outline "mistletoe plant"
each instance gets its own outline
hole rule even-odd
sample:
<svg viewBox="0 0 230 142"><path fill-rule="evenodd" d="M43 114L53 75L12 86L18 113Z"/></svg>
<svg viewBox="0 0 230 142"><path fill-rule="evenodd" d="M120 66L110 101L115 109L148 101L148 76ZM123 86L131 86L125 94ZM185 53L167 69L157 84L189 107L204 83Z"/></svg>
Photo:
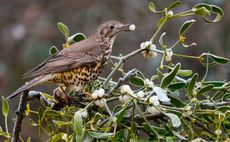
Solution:
<svg viewBox="0 0 230 142"><path fill-rule="evenodd" d="M7 125L8 104L4 98L2 100L2 110L5 117L5 132L1 127L0 135L7 140L11 139L13 141L18 137L22 140L19 134L20 122L24 115L29 118L30 124L46 134L49 142L62 141L82 141L86 142L97 141L128 141L132 142L141 141L191 141L195 142L214 141L229 141L230 133L230 88L229 81L209 81L206 79L208 72L213 66L221 64L227 64L230 60L210 53L202 53L198 56L180 54L175 52L174 48L187 48L198 45L195 43L187 43L185 35L188 30L197 20L192 19L184 22L181 27L178 33L178 38L173 45L167 45L164 41L166 33L162 31L163 27L171 20L183 17L201 17L206 23L215 23L221 20L223 12L218 6L201 3L186 11L175 13L171 10L180 5L180 1L176 1L162 10L156 10L154 2L149 2L149 8L153 13L162 15L157 25L157 30L150 39L141 43L140 48L126 55L116 56L111 57L115 64L110 73L106 78L100 77L88 85L84 91L91 94L90 98L69 91L71 101L59 100L45 93L34 91L26 92L22 95L16 119L13 133L9 133ZM124 70L122 65L138 54L142 54L146 58L161 58L160 66L156 68L156 73L148 78L140 71L136 69ZM173 58L188 58L192 60L196 60L206 67L206 74L201 76L190 69L184 69L182 64L173 61ZM67 48L72 43L77 42L86 38L81 32L69 37L69 30L64 24L59 22L58 25L59 30L64 34L66 41L62 48ZM36 98L39 99L42 105L36 110L30 110L28 101ZM121 76L117 81L112 79L115 72L120 72ZM57 51L57 47L50 47L50 54L55 54ZM32 119L31 115L36 115L38 119ZM159 47L155 46L158 41ZM30 136L26 141L30 141ZM28 99L22 99L26 96Z"/></svg>

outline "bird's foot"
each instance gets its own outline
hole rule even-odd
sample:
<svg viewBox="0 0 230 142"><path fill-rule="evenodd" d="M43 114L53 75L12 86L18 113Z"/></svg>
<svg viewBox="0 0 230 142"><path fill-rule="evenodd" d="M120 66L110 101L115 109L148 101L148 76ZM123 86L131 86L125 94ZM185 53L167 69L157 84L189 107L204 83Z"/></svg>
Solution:
<svg viewBox="0 0 230 142"><path fill-rule="evenodd" d="M69 96L65 93L64 89L60 87L56 88L53 92L53 96L56 103L61 106L70 105L71 104L71 100Z"/></svg>

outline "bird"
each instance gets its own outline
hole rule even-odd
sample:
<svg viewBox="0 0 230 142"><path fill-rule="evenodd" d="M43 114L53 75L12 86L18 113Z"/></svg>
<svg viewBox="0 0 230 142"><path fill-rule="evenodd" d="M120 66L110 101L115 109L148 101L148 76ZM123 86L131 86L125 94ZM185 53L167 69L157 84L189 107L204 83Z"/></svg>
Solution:
<svg viewBox="0 0 230 142"><path fill-rule="evenodd" d="M84 89L85 85L96 79L103 69L107 63L112 52L114 41L119 33L126 31L135 31L135 24L123 24L120 22L115 20L111 20L105 22L98 26L96 30L92 35L85 39L79 42L71 44L68 48L65 48L57 53L51 56L46 59L41 63L34 68L30 70L24 74L24 78L30 78L31 80L26 83L6 98L7 100L11 99L15 97L24 91L32 87L49 83L57 84L60 87L65 87L72 91L80 91Z"/></svg>

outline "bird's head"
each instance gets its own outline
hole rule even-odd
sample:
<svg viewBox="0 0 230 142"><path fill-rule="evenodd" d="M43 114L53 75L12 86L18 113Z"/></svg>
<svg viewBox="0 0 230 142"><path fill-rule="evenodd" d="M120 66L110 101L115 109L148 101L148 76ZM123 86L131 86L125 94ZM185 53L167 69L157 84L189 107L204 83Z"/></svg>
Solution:
<svg viewBox="0 0 230 142"><path fill-rule="evenodd" d="M133 24L123 24L117 21L113 20L105 22L104 23L100 25L97 29L97 34L102 38L107 38L111 39L115 37L121 32L124 31L134 31L135 29L135 25Z"/></svg>

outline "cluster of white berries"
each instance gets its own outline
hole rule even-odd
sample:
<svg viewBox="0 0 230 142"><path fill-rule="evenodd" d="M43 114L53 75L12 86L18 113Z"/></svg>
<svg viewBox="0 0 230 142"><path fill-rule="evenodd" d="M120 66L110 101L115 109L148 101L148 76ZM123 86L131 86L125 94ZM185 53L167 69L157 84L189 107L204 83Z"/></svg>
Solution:
<svg viewBox="0 0 230 142"><path fill-rule="evenodd" d="M94 102L95 104L96 105L100 107L104 107L106 103L106 99L104 98L100 98L102 99L99 99Z"/></svg>
<svg viewBox="0 0 230 142"><path fill-rule="evenodd" d="M105 94L105 90L102 88L98 89L100 90L95 90L92 94L91 96L93 100L94 98L95 102L94 101L95 105L96 105L100 107L104 107L106 103L106 99L104 98L103 98Z"/></svg>
<svg viewBox="0 0 230 142"><path fill-rule="evenodd" d="M151 96L148 101L149 101L150 106L147 107L146 112L151 114L154 115L158 115L160 112L155 108L160 105L160 103L158 97L154 95L155 96Z"/></svg>
<svg viewBox="0 0 230 142"><path fill-rule="evenodd" d="M154 87L154 83L148 79L146 78L144 81L145 85L149 87Z"/></svg>
<svg viewBox="0 0 230 142"><path fill-rule="evenodd" d="M167 49L166 54L165 61L170 62L172 60L173 52L171 49Z"/></svg>
<svg viewBox="0 0 230 142"><path fill-rule="evenodd" d="M131 99L130 95L133 95L134 93L130 87L129 85L123 85L122 87L121 85L120 92L124 95L120 95L119 97L119 101L123 102L121 103L126 103L130 101Z"/></svg>
<svg viewBox="0 0 230 142"><path fill-rule="evenodd" d="M160 112L154 107L156 106L148 106L146 110L146 112L151 114L154 115L158 115Z"/></svg>
<svg viewBox="0 0 230 142"><path fill-rule="evenodd" d="M154 43L153 45L151 41L144 41L146 42L142 42L140 45L141 50L142 49L147 49L145 51L142 51L143 56L146 58L155 58L157 56L157 52L153 51L156 50L156 46ZM150 47L148 49L145 48Z"/></svg>
<svg viewBox="0 0 230 142"><path fill-rule="evenodd" d="M83 118L87 118L88 114L87 110L85 109L80 109L79 111L81 115Z"/></svg>
<svg viewBox="0 0 230 142"><path fill-rule="evenodd" d="M160 104L158 97L154 95L155 96L151 96L149 99L149 103L155 106L159 106Z"/></svg>
<svg viewBox="0 0 230 142"><path fill-rule="evenodd" d="M91 94L92 99L102 98L104 96L105 92L106 91L102 88L98 89L100 90L95 90L92 94L92 96Z"/></svg>
<svg viewBox="0 0 230 142"><path fill-rule="evenodd" d="M138 99L139 98L143 98L145 94L143 91L138 91L137 94Z"/></svg>

